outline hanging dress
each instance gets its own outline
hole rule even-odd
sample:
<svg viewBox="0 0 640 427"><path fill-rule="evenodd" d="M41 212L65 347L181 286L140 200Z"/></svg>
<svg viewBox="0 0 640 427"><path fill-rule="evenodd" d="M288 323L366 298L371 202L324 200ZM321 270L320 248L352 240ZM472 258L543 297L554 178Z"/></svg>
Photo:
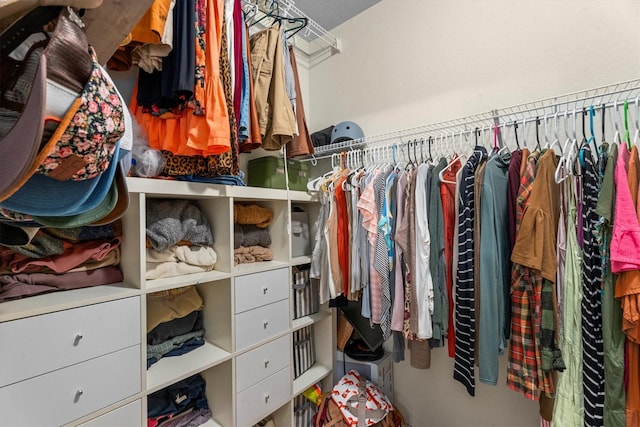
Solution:
<svg viewBox="0 0 640 427"><path fill-rule="evenodd" d="M610 254L609 249L611 244L616 194L614 182L614 175L618 154L618 144L612 144L609 149L601 188L596 209L596 213L601 216L599 222L596 226L596 232L600 246L603 276L602 307L602 321L604 364L605 390L604 411L603 415L604 425L608 427L626 427L624 375L624 358L625 336L622 330L622 309L619 302L615 298L615 278L610 267ZM603 142L600 149L606 148L607 144Z"/></svg>
<svg viewBox="0 0 640 427"><path fill-rule="evenodd" d="M621 144L615 172L616 194L615 217L611 247L611 264L613 273L618 273L615 289L615 295L621 302L623 313L623 321L622 328L627 338L627 355L626 360L628 368L627 374L628 378L626 402L627 427L640 425L640 314L638 310L640 302L640 259L637 255L640 251L640 223L638 222L636 209L630 189L627 169L629 165L630 153L626 144Z"/></svg>
<svg viewBox="0 0 640 427"><path fill-rule="evenodd" d="M585 426L603 426L604 388L604 373L602 368L604 364L604 359L602 337L602 302L601 298L602 278L601 260L598 242L594 232L599 219L595 211L600 185L597 167L594 161L593 154L590 147L586 146L580 153L583 160L583 219L582 223L584 240L583 253L583 288L582 311L583 365L584 406Z"/></svg>
<svg viewBox="0 0 640 427"><path fill-rule="evenodd" d="M559 375L553 414L552 426L562 427L567 426L584 426L584 403L582 383L583 372L582 357L582 320L581 303L583 290L581 285L582 267L582 257L577 238L576 223L577 212L576 203L576 180L574 176L568 176L564 182L564 195L568 205L567 214L566 258L563 287L565 296L563 310L561 349L566 361L566 370Z"/></svg>
<svg viewBox="0 0 640 427"><path fill-rule="evenodd" d="M460 195L460 200L458 243L458 251L459 255L456 282L456 298L455 317L457 330L454 369L453 377L464 385L470 395L475 396L475 378L474 374L475 356L475 295L474 282L475 256L473 235L476 208L473 195L475 173L477 168L488 156L485 148L478 145L462 169Z"/></svg>

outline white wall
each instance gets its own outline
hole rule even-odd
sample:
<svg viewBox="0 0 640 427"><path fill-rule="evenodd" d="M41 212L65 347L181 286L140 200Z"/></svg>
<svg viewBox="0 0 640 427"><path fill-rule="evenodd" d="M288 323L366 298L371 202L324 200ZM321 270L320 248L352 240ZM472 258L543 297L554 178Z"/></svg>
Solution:
<svg viewBox="0 0 640 427"><path fill-rule="evenodd" d="M306 117L312 132L344 120L355 120L370 135L452 119L517 104L640 77L640 1L536 0L384 0L333 31L342 38L343 52L310 69ZM431 370L415 370L406 362L395 365L395 400L412 426L539 426L537 404L508 389L505 384L506 362L503 355L498 386L478 385L475 398L469 397L463 387L452 379L453 366L444 349L434 349Z"/></svg>
<svg viewBox="0 0 640 427"><path fill-rule="evenodd" d="M640 2L633 0L384 0L334 30L342 39L343 52L312 68L310 74L310 127L314 131L343 120L356 120L369 135L456 118L517 104L640 77Z"/></svg>

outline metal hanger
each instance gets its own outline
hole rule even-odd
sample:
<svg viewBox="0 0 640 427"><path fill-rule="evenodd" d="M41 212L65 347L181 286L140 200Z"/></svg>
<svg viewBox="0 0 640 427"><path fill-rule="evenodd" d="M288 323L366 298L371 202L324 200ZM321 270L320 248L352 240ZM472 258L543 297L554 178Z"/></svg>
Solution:
<svg viewBox="0 0 640 427"><path fill-rule="evenodd" d="M631 150L631 144L629 131L628 124L628 102L626 99L624 102L624 115L625 133L624 138L627 144L629 150Z"/></svg>
<svg viewBox="0 0 640 427"><path fill-rule="evenodd" d="M601 111L602 116L601 123L601 132L602 136L601 140L603 143L606 139L605 138L605 117L606 105L604 104L603 103L601 107L602 113Z"/></svg>
<svg viewBox="0 0 640 427"><path fill-rule="evenodd" d="M598 164L599 160L598 152L598 148L594 133L594 116L596 115L595 108L591 105L588 112L589 116L590 131L590 135L587 141L586 145L593 144L593 153L591 154L595 156L595 163Z"/></svg>
<svg viewBox="0 0 640 427"><path fill-rule="evenodd" d="M493 150L491 150L495 153L499 153L500 150L497 144L497 128L496 126L492 126L493 140Z"/></svg>
<svg viewBox="0 0 640 427"><path fill-rule="evenodd" d="M289 39L294 36L308 25L309 19L306 17L287 17L286 20L289 24L295 24L297 25L287 28L285 31L286 38Z"/></svg>
<svg viewBox="0 0 640 427"><path fill-rule="evenodd" d="M535 121L536 125L536 129L535 127L536 133L536 144L535 149L538 151L542 151L541 144L540 146L539 132L539 128L540 122L539 117L536 117Z"/></svg>

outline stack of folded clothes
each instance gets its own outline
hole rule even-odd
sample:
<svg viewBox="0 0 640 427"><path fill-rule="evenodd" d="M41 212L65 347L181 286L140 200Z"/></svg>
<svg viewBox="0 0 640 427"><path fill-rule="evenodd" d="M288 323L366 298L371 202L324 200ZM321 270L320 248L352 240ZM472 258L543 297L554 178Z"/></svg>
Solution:
<svg viewBox="0 0 640 427"><path fill-rule="evenodd" d="M2 151L0 161L0 302L65 289L71 289L120 282L123 278L119 267L120 227L110 225L123 216L127 209L129 200L125 175L131 166L130 153L133 142L131 116L124 100L107 72L100 64L84 32L82 21L72 8L35 7L1 33L0 145Z"/></svg>
<svg viewBox="0 0 640 427"><path fill-rule="evenodd" d="M148 409L148 427L179 427L184 426L195 427L203 424L210 420L212 416L205 393L206 388L206 384L203 378L198 374L156 392L147 397Z"/></svg>
<svg viewBox="0 0 640 427"><path fill-rule="evenodd" d="M74 289L121 282L124 277L119 267L122 226L120 220L111 224L99 226L87 226L71 228L54 228L50 227L36 228L15 227L0 223L0 302L56 291Z"/></svg>
<svg viewBox="0 0 640 427"><path fill-rule="evenodd" d="M202 314L203 302L194 285L150 294L147 297L147 369L163 357L179 356L204 345L204 331Z"/></svg>
<svg viewBox="0 0 640 427"><path fill-rule="evenodd" d="M146 228L147 244L146 267L146 279L156 279L209 271L214 269L218 254L213 250L214 237L211 227L196 201L188 200L182 200L148 199L146 206Z"/></svg>
<svg viewBox="0 0 640 427"><path fill-rule="evenodd" d="M271 239L268 228L271 223L273 214L271 210L254 204L248 204L234 203L234 264L247 263L272 260L273 256L272 251L268 248L271 244Z"/></svg>

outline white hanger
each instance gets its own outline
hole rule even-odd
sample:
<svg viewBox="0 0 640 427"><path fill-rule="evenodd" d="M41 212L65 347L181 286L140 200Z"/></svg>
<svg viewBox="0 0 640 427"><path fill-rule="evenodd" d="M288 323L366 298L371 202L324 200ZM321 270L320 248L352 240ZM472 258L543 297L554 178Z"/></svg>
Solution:
<svg viewBox="0 0 640 427"><path fill-rule="evenodd" d="M548 136L548 113L545 113L544 118L543 116L544 124L544 132L545 148L548 148L550 144Z"/></svg>
<svg viewBox="0 0 640 427"><path fill-rule="evenodd" d="M326 173L320 176L315 178L308 181L307 186L307 191L320 191L321 184L333 174L339 170L339 165L335 164L336 156L339 162L339 153L331 153L331 161L332 169Z"/></svg>
<svg viewBox="0 0 640 427"><path fill-rule="evenodd" d="M465 150L465 145L463 139L463 137L465 132L466 131L462 130L459 135L459 150L461 153L464 152L469 151L469 149Z"/></svg>
<svg viewBox="0 0 640 427"><path fill-rule="evenodd" d="M451 167L460 157L460 155L454 152L455 148L454 146L452 152L453 152L452 157L446 167L442 169L439 173L439 178L440 182L452 184L456 184L456 181L449 181L444 179L444 173L451 168ZM447 136L446 131L444 135L445 137L445 145L447 141Z"/></svg>
<svg viewBox="0 0 640 427"><path fill-rule="evenodd" d="M564 111L564 129L566 137L566 140L562 149L562 153L557 166L554 174L554 178L555 182L559 184L565 180L569 176L566 174L562 178L561 174L563 167L568 164L567 157L568 153L567 149L568 145L572 143L572 140L568 132L567 117L569 111Z"/></svg>
<svg viewBox="0 0 640 427"><path fill-rule="evenodd" d="M547 113L544 118L545 122L545 138L546 142L545 149L553 149L556 145L562 156L563 150L559 141L557 132L558 130L558 110L554 115L554 140L550 145L547 136Z"/></svg>
<svg viewBox="0 0 640 427"><path fill-rule="evenodd" d="M498 150L497 154L500 155L507 151L509 151L509 147L507 146L506 138L504 139L503 140L503 147L502 147ZM498 134L500 131L500 124L496 124L495 126L494 124L494 137L496 140L496 146L497 144L497 138Z"/></svg>
<svg viewBox="0 0 640 427"><path fill-rule="evenodd" d="M621 139L620 134L618 122L618 98L614 101L613 105L614 109L614 124L615 132L614 136L613 141L618 143L619 144L621 143Z"/></svg>

